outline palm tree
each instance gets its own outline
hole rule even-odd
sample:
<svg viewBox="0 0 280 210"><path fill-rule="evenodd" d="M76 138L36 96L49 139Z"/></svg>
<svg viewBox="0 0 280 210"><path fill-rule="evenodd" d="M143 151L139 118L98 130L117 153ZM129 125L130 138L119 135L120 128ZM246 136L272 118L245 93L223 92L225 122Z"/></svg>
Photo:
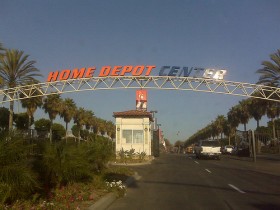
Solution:
<svg viewBox="0 0 280 210"><path fill-rule="evenodd" d="M27 109L26 113L28 114L29 120L28 125L29 133L31 130L31 119L33 118L35 111L36 113L37 108L42 106L43 104L41 93L37 90L32 94L34 95L39 95L36 97L26 98L21 100L22 107ZM26 92L29 92L30 90L30 88L27 88ZM27 83L30 85L31 85L31 83Z"/></svg>
<svg viewBox="0 0 280 210"><path fill-rule="evenodd" d="M222 136L224 128L225 122L226 124L226 119L224 115L218 115L214 123L215 123L217 131L220 135L221 136L221 140L222 140Z"/></svg>
<svg viewBox="0 0 280 210"><path fill-rule="evenodd" d="M261 75L258 82L260 84L269 85L273 86L278 87L280 86L280 49L278 49L276 53L270 55L270 57L273 62L269 61L264 61L262 62L263 68L258 70L257 69L257 73L261 74Z"/></svg>
<svg viewBox="0 0 280 210"><path fill-rule="evenodd" d="M2 54L3 56L2 51L4 52L5 48L4 48L2 43L0 43L0 57Z"/></svg>
<svg viewBox="0 0 280 210"><path fill-rule="evenodd" d="M49 116L50 121L51 119L50 134L50 141L52 144L52 129L53 121L56 117L56 116L62 112L62 98L61 100L60 95L54 94L56 95L49 95L44 99L43 108L46 114L47 112Z"/></svg>
<svg viewBox="0 0 280 210"><path fill-rule="evenodd" d="M2 43L0 43L0 56L3 56L3 53L1 52L4 52L4 48ZM0 75L0 88L2 88L4 84L3 79Z"/></svg>
<svg viewBox="0 0 280 210"><path fill-rule="evenodd" d="M81 108L77 109L73 118L74 118L74 124L75 122L78 128L78 139L80 143L80 132L84 124L85 126L86 122L86 118L87 120L86 111L84 108Z"/></svg>
<svg viewBox="0 0 280 210"><path fill-rule="evenodd" d="M264 61L262 62L263 68L258 70L257 69L257 73L260 73L261 75L258 82L260 84L268 85L278 87L280 86L280 49L278 49L276 53L270 55L272 62L270 61ZM275 117L279 116L279 110L278 105L273 102L268 102L267 112L267 116L272 119L273 129L273 138L277 137L276 136L275 131L275 124L274 126Z"/></svg>
<svg viewBox="0 0 280 210"><path fill-rule="evenodd" d="M240 120L238 116L238 110L237 106L235 106L231 108L227 114L228 122L229 125L227 126L231 127L229 129L229 133L233 135L235 135L236 128L239 126ZM230 142L230 139L229 140Z"/></svg>
<svg viewBox="0 0 280 210"><path fill-rule="evenodd" d="M85 112L85 116L83 117L85 117L84 124L87 131L87 135L88 133L89 134L91 128L91 124L94 119L94 112L90 110L86 110ZM90 135L86 136L88 137Z"/></svg>
<svg viewBox="0 0 280 210"><path fill-rule="evenodd" d="M106 128L107 126L107 134L112 140L115 136L115 124L111 121L107 121Z"/></svg>
<svg viewBox="0 0 280 210"><path fill-rule="evenodd" d="M28 62L28 59L29 55L24 55L24 53L25 52L12 49L8 49L4 52L3 56L0 56L0 77L2 78L3 86L4 86L8 88L13 88L19 85L24 85L28 83L29 82L36 81L35 77L42 76L42 75L36 72L40 72L39 71L34 65L36 62L32 60ZM11 130L13 126L13 117L14 101L10 101L10 105L9 112L10 110L9 123L9 130ZM11 93L11 97L13 98L13 96Z"/></svg>
<svg viewBox="0 0 280 210"><path fill-rule="evenodd" d="M213 141L215 138L215 137L219 135L219 132L216 124L214 124L216 123L212 121L210 125L211 131L210 129L211 133L210 131Z"/></svg>
<svg viewBox="0 0 280 210"><path fill-rule="evenodd" d="M238 115L239 118L241 123L244 125L244 131L247 131L246 126L250 118L249 108L248 103L246 100L239 101L239 104L237 105Z"/></svg>
<svg viewBox="0 0 280 210"><path fill-rule="evenodd" d="M265 116L267 104L268 102L262 99L252 98L248 99L247 98L248 104L248 110L251 116L256 120L257 124L257 128L259 128L259 122L261 119L264 114Z"/></svg>
<svg viewBox="0 0 280 210"><path fill-rule="evenodd" d="M68 130L68 124L73 118L77 109L77 107L73 99L69 98L65 98L62 104L62 110L61 114L60 114L66 124L65 127L67 133Z"/></svg>
<svg viewBox="0 0 280 210"><path fill-rule="evenodd" d="M268 105L266 110L267 116L267 117L271 119L272 123L273 131L273 137L275 140L276 136L275 123L275 118L278 117L279 117L280 113L280 107L278 102L270 101L269 100Z"/></svg>

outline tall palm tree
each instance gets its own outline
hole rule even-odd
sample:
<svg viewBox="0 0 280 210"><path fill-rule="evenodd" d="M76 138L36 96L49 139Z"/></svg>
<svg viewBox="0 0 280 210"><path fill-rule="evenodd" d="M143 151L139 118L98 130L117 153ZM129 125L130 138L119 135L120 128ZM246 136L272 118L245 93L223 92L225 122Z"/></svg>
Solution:
<svg viewBox="0 0 280 210"><path fill-rule="evenodd" d="M270 57L272 61L264 61L262 62L263 68L257 70L257 73L261 74L258 82L260 84L269 85L273 86L278 87L280 86L280 49L278 49L276 53L270 55Z"/></svg>
<svg viewBox="0 0 280 210"><path fill-rule="evenodd" d="M240 120L238 114L238 110L237 106L235 106L231 108L227 114L227 118L229 129L229 143L230 141L230 137L231 135L234 136L236 131L236 129L239 125L240 124Z"/></svg>
<svg viewBox="0 0 280 210"><path fill-rule="evenodd" d="M73 118L74 120L74 124L75 122L78 128L78 139L80 143L80 132L84 124L85 126L87 118L86 114L86 110L85 109L80 107L80 108L77 109Z"/></svg>
<svg viewBox="0 0 280 210"><path fill-rule="evenodd" d="M211 130L211 134L213 141L215 138L216 137L220 134L219 133L216 123L212 121L210 125Z"/></svg>
<svg viewBox="0 0 280 210"><path fill-rule="evenodd" d="M0 77L2 78L4 87L11 88L13 88L19 85L24 85L32 81L36 81L35 77L42 76L42 75L38 73L39 71L34 65L36 62L32 60L28 62L28 59L29 55L24 55L24 52L22 51L17 50L13 49L6 49L3 55L4 56L0 56ZM9 123L9 130L11 130L13 126L13 117L14 101L10 101L10 105L9 112L10 110ZM10 97L13 97L12 93Z"/></svg>
<svg viewBox="0 0 280 210"><path fill-rule="evenodd" d="M28 125L29 133L31 130L31 119L33 118L35 111L36 113L37 108L42 106L43 104L41 93L37 90L34 90L33 95L39 95L36 97L26 98L21 100L22 107L27 109L26 113L27 113L29 118ZM27 87L26 92L29 92L31 86L29 87ZM31 83L27 83L30 85L32 84Z"/></svg>
<svg viewBox="0 0 280 210"><path fill-rule="evenodd" d="M271 119L272 123L273 131L273 137L275 140L276 136L275 123L275 118L280 116L280 107L278 102L270 101L269 100L268 105L266 110L267 116L267 117Z"/></svg>
<svg viewBox="0 0 280 210"><path fill-rule="evenodd" d="M68 125L69 123L73 118L77 109L77 107L73 99L69 98L65 98L63 101L62 106L62 111L60 115L64 120L64 122L66 123L65 127L67 133L68 130Z"/></svg>
<svg viewBox="0 0 280 210"><path fill-rule="evenodd" d="M91 124L94 119L94 112L90 110L86 110L85 113L84 118L85 116L84 124L87 131L87 133L89 133L91 128Z"/></svg>
<svg viewBox="0 0 280 210"><path fill-rule="evenodd" d="M218 135L219 133L222 140L222 136L224 128L224 124L226 123L226 119L224 115L218 115L216 119L215 120L215 124L217 129Z"/></svg>
<svg viewBox="0 0 280 210"><path fill-rule="evenodd" d="M264 61L262 62L263 68L257 70L257 73L261 74L261 75L258 82L260 84L268 85L278 87L280 86L280 49L278 49L276 53L270 55L270 59L273 61ZM278 111L278 105L275 104L275 102L268 102L267 112L267 116L272 119L273 129L273 138L275 138L276 137L274 121L275 121L275 117L279 116Z"/></svg>
<svg viewBox="0 0 280 210"><path fill-rule="evenodd" d="M2 43L0 41L0 56L3 55L5 49Z"/></svg>
<svg viewBox="0 0 280 210"><path fill-rule="evenodd" d="M250 117L248 102L245 100L239 101L239 104L237 105L238 111L238 117L240 118L240 122L244 125L244 131L248 130L246 129L246 125L248 124Z"/></svg>
<svg viewBox="0 0 280 210"><path fill-rule="evenodd" d="M3 56L4 50L3 44L1 42L0 44L0 56ZM3 79L0 75L0 88L2 88L4 84Z"/></svg>
<svg viewBox="0 0 280 210"><path fill-rule="evenodd" d="M52 144L52 129L53 121L56 117L56 116L62 112L62 98L61 100L60 95L54 94L56 95L49 95L44 99L43 108L46 114L47 113L48 113L50 121L51 121L50 132L50 141Z"/></svg>
<svg viewBox="0 0 280 210"><path fill-rule="evenodd" d="M259 122L261 119L264 114L265 116L267 104L268 102L266 100L254 98L249 98L251 99L247 99L248 103L248 110L251 116L256 120L257 124L257 128L259 128Z"/></svg>
<svg viewBox="0 0 280 210"><path fill-rule="evenodd" d="M107 126L106 130L107 128L107 134L112 140L115 136L115 124L111 121L107 121L106 128Z"/></svg>
<svg viewBox="0 0 280 210"><path fill-rule="evenodd" d="M231 127L236 129L238 126L240 122L240 120L238 116L238 110L237 106L235 106L231 108L227 114L228 120L229 123Z"/></svg>

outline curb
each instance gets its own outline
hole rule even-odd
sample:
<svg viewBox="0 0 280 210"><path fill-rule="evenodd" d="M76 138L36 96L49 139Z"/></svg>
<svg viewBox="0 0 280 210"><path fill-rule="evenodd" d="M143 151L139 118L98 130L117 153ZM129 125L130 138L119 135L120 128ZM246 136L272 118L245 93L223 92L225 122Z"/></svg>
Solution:
<svg viewBox="0 0 280 210"><path fill-rule="evenodd" d="M116 193L110 193L108 194L89 207L88 210L100 210L108 208L108 206L110 206L117 198L117 197Z"/></svg>
<svg viewBox="0 0 280 210"><path fill-rule="evenodd" d="M88 208L87 210L104 210L106 209L118 198L116 193L111 192L103 197L95 203ZM134 183L135 181L140 179L142 177L140 176L139 176L137 172L135 174L127 179L124 184L127 188L128 187Z"/></svg>
<svg viewBox="0 0 280 210"><path fill-rule="evenodd" d="M152 159L145 161L137 163L123 163L109 162L109 165L122 166L136 166L147 165L151 164L154 159L153 157Z"/></svg>

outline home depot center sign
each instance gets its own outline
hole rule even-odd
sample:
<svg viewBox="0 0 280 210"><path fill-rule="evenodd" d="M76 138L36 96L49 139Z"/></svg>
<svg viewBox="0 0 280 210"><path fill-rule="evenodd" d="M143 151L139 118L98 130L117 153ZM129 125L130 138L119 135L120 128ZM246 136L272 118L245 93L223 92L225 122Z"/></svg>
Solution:
<svg viewBox="0 0 280 210"><path fill-rule="evenodd" d="M121 66L104 66L97 70L95 66L86 68L65 69L60 71L50 72L47 79L47 82L66 80L70 79L87 78L93 77L98 76L96 77L121 76L151 76L152 71L157 68L155 65L141 65L133 66L129 65L125 66ZM211 79L223 80L224 75L226 74L226 70L192 67L168 66L162 66L159 70L158 76L165 76L188 77L201 77Z"/></svg>

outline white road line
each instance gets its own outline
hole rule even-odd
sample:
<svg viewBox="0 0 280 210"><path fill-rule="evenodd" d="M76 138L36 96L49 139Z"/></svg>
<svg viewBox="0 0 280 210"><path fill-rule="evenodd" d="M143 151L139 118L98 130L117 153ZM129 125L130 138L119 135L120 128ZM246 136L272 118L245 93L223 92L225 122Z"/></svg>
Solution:
<svg viewBox="0 0 280 210"><path fill-rule="evenodd" d="M195 161L193 161L197 164L199 164L199 162Z"/></svg>
<svg viewBox="0 0 280 210"><path fill-rule="evenodd" d="M208 173L212 173L210 170L206 169L205 169Z"/></svg>
<svg viewBox="0 0 280 210"><path fill-rule="evenodd" d="M244 194L245 192L241 190L235 186L231 184L228 184L228 185L237 191Z"/></svg>

